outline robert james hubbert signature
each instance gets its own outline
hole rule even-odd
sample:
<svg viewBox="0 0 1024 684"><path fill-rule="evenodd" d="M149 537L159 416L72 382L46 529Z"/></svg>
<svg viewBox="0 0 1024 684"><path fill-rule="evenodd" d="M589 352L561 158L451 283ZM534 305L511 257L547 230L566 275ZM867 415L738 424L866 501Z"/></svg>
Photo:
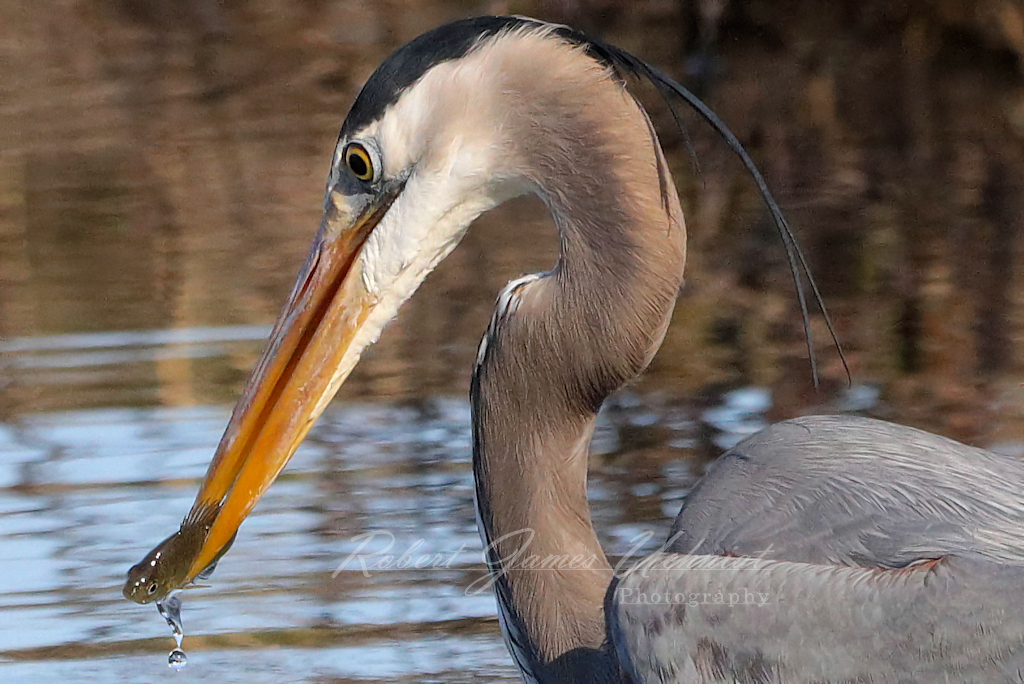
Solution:
<svg viewBox="0 0 1024 684"><path fill-rule="evenodd" d="M358 567L364 577L370 577L370 572L400 569L451 568L453 562L466 550L467 545L463 544L456 550L448 555L442 553L414 555L425 543L424 539L416 540L405 552L397 556L389 553L396 543L394 535L388 530L365 533L352 537L350 541L358 543L358 547L342 561L332 574L332 578L336 578L342 571L349 569L352 564ZM366 548L380 539L387 542L384 548L363 553Z"/></svg>
<svg viewBox="0 0 1024 684"><path fill-rule="evenodd" d="M529 554L535 534L529 527L493 539L481 553L490 573L467 586L466 595L473 596L489 590L509 572L515 570L554 570L563 571L599 569L607 562L604 556L577 554ZM417 540L400 554L392 553L397 540L390 531L382 530L356 535L350 540L358 545L335 569L331 578L336 578L343 570L356 569L368 578L372 572L400 569L451 569L462 554L467 552L467 543L450 553L421 553L425 540ZM636 565L631 562L653 537L655 532L645 531L630 540L632 547L612 569L616 578L635 572L645 577L660 571L709 570L738 570L756 567L770 551L771 546L756 557L736 557L674 552L664 553L675 540L675 536L669 539L651 556ZM639 592L624 588L621 600L628 603L658 603L690 605L746 605L763 606L771 601L767 592L754 592L742 587L730 587L728 591L722 590L699 592ZM499 549L512 550L502 557ZM703 543L703 538L694 545L694 550Z"/></svg>

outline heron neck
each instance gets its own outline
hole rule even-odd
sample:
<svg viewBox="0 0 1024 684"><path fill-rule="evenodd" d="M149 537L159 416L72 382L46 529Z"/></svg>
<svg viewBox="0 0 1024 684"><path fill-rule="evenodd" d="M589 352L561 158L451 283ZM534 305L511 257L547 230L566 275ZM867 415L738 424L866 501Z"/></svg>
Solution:
<svg viewBox="0 0 1024 684"><path fill-rule="evenodd" d="M474 461L478 510L506 636L514 656L542 681L618 682L622 678L607 635L603 605L613 575L592 524L587 499L588 449L598 410L606 397L643 370L661 343L681 281L686 247L680 208L664 162L648 128L633 131L635 139L593 139L579 133L577 146L566 145L566 172L551 174L541 191L553 214L562 240L558 265L547 275L505 293L489 332L473 379ZM587 174L570 172L582 163Z"/></svg>

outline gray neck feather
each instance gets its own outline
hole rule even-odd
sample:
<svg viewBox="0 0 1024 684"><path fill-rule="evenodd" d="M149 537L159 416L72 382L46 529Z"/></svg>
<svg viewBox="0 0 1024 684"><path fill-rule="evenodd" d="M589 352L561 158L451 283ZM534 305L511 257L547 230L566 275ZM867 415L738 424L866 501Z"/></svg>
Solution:
<svg viewBox="0 0 1024 684"><path fill-rule="evenodd" d="M517 289L506 312L498 312L473 379L474 466L481 523L491 550L490 561L513 655L537 681L617 682L622 679L606 634L603 603L613 575L592 526L587 499L588 446L600 404L611 393L642 371L660 345L681 283L685 254L685 233L681 210L657 143L645 113L610 78L595 104L593 91L544 93L559 116L538 127L535 115L512 135L521 165L551 209L561 237L559 259L552 272ZM531 101L529 92L517 101Z"/></svg>

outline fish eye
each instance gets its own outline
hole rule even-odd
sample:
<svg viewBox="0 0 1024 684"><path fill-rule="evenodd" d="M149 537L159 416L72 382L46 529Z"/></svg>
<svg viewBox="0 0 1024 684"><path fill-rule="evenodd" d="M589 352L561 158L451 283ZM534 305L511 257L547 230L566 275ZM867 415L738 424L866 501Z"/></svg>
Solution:
<svg viewBox="0 0 1024 684"><path fill-rule="evenodd" d="M157 583L153 582L155 583L150 584L147 591L149 595L156 593L158 587Z"/></svg>
<svg viewBox="0 0 1024 684"><path fill-rule="evenodd" d="M375 173L372 159L370 154L366 147L359 143L355 142L351 142L346 145L343 155L346 165L351 173L359 180L367 182L373 180Z"/></svg>

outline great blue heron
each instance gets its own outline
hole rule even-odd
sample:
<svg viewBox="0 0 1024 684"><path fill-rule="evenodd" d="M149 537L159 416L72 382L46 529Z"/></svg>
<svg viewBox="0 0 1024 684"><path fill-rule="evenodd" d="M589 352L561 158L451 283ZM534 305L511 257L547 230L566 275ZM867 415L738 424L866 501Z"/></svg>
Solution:
<svg viewBox="0 0 1024 684"><path fill-rule="evenodd" d="M797 682L1020 681L1024 670L1024 507L1022 462L904 427L862 418L814 417L781 422L744 442L717 461L686 501L666 548L617 579L598 542L586 499L587 452L598 409L609 394L642 371L661 344L682 280L686 240L681 209L651 123L615 70L635 71L677 95L682 89L634 57L565 29L526 19L489 17L462 21L434 30L396 52L369 78L342 127L327 187L323 218L308 260L233 416L184 528L132 571L124 593L141 602L161 598L214 563L368 346L435 265L455 247L474 217L514 196L534 192L548 204L560 234L560 255L552 271L515 280L503 290L478 355L471 388L476 506L495 584L502 632L516 663L529 682ZM526 567L515 564L525 529L531 532L530 555L571 559L568 567Z"/></svg>

